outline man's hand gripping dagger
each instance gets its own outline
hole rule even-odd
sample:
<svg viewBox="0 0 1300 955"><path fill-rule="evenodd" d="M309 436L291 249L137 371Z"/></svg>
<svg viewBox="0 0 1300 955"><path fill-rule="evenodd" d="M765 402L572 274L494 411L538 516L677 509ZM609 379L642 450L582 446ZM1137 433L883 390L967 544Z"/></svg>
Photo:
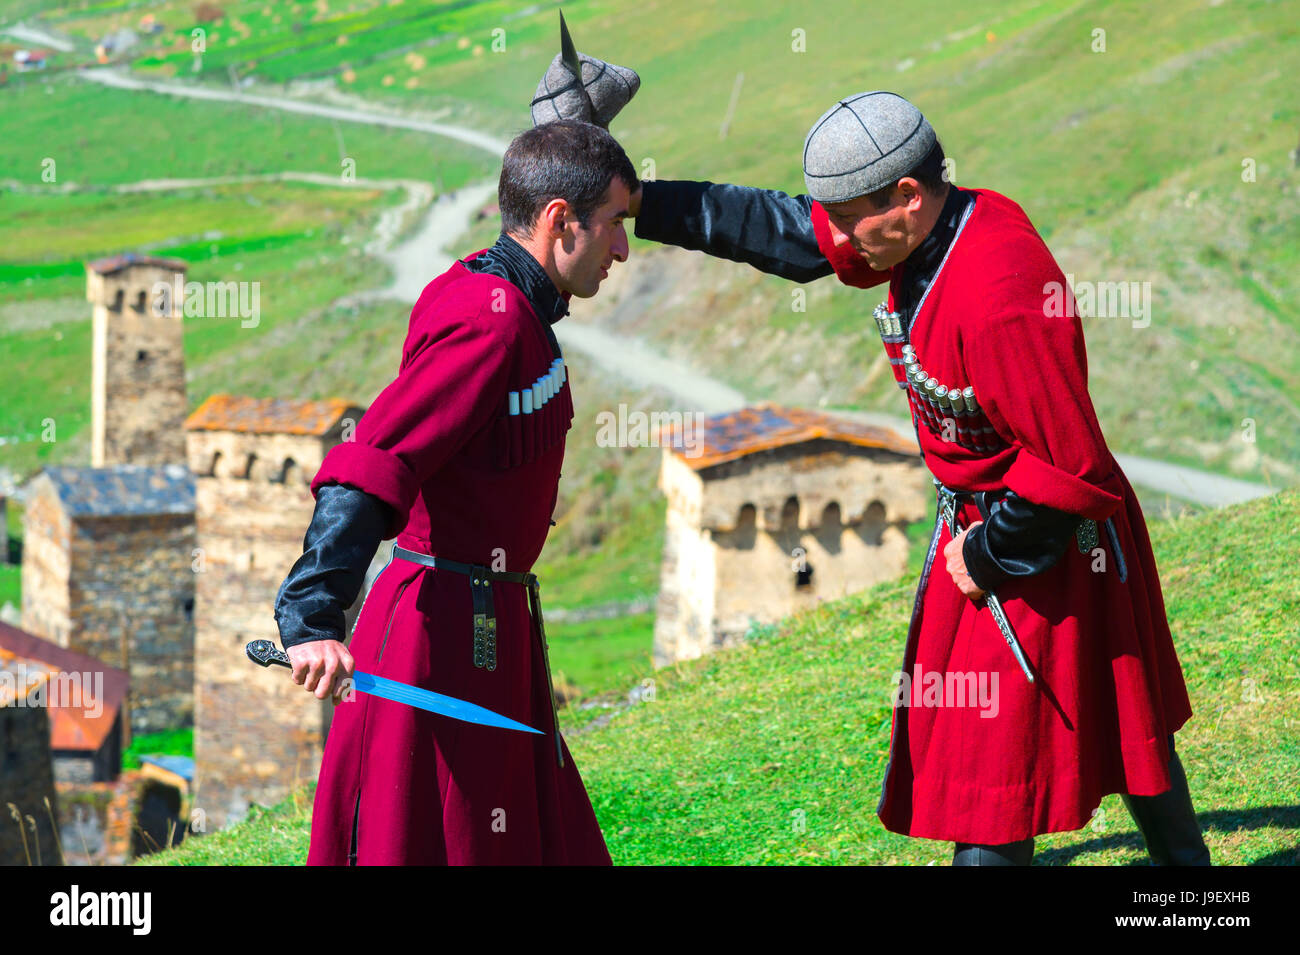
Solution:
<svg viewBox="0 0 1300 955"><path fill-rule="evenodd" d="M1004 639L1029 683L1035 683L1034 676L999 600L995 594L981 590L972 580L966 568L962 548L967 534L982 522L974 522L970 527L960 530L956 514L956 503L953 498L947 497L940 500L940 517L949 529L952 539L944 549L946 568L961 592L974 600L984 598Z"/></svg>

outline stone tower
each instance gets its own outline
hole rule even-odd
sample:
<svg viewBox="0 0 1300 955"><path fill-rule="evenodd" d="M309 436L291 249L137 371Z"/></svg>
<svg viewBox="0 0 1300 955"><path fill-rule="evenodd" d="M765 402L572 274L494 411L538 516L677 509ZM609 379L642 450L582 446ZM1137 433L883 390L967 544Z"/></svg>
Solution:
<svg viewBox="0 0 1300 955"><path fill-rule="evenodd" d="M772 622L822 600L837 598L904 573L907 562L906 524L926 518L932 486L915 443L887 429L865 426L818 412L767 404L708 419L689 456L681 446L665 447L659 485L669 499L653 647L656 666L691 658L740 640L752 624Z"/></svg>
<svg viewBox="0 0 1300 955"><path fill-rule="evenodd" d="M87 298L93 305L92 411L92 466L183 464L186 459L184 423L187 406L183 351L183 297L174 293L184 286L185 262L127 254L87 263Z"/></svg>
<svg viewBox="0 0 1300 955"><path fill-rule="evenodd" d="M195 752L196 806L204 811L208 830L242 819L252 801L272 806L294 787L316 779L333 703L319 701L289 679L289 671L277 666L264 670L247 659L245 645L255 639L280 640L272 609L281 583L302 553L304 535L315 508L309 485L330 448L349 437L363 410L343 400L297 401L213 395L186 420L190 469L195 473L199 560L196 599ZM347 616L350 629L363 595Z"/></svg>

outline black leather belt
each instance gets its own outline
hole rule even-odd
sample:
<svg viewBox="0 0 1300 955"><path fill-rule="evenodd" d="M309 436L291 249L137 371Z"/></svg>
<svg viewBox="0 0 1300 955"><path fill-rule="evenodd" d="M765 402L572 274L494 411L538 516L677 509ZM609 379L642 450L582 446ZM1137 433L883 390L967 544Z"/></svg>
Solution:
<svg viewBox="0 0 1300 955"><path fill-rule="evenodd" d="M540 599L540 582L536 574L500 571L495 571L485 566L465 563L414 551L394 545L393 556L426 566L467 576L470 580L472 600L473 662L475 666L491 671L497 668L496 622L491 583L495 581L518 583L528 587L530 612L537 625L547 677L547 689L551 703L557 759L562 768L564 763L553 684L549 662L549 654Z"/></svg>

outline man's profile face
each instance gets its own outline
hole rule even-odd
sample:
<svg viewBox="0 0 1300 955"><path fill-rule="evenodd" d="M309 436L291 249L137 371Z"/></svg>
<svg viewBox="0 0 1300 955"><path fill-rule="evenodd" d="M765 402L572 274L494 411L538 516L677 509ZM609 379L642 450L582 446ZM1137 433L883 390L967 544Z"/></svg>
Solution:
<svg viewBox="0 0 1300 955"><path fill-rule="evenodd" d="M566 233L556 251L556 266L561 278L562 288L581 298L594 297L614 261L625 262L629 254L629 243L624 224L629 209L630 192L620 178L614 176L606 192L604 200L591 216L585 230L575 218L566 223Z"/></svg>
<svg viewBox="0 0 1300 955"><path fill-rule="evenodd" d="M876 208L867 194L842 203L822 204L828 215L833 242L837 247L848 243L874 270L883 271L902 262L920 240L914 241L917 217L924 199L916 180L905 178L895 187L886 206Z"/></svg>

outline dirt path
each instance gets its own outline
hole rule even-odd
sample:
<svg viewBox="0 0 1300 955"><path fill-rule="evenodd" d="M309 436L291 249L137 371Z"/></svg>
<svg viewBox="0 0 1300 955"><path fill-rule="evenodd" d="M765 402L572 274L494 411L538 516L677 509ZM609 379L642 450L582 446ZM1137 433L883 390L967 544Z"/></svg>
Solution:
<svg viewBox="0 0 1300 955"><path fill-rule="evenodd" d="M79 75L84 79L119 89L150 92L203 100L239 103L335 120L419 131L457 140L500 155L504 153L507 144L493 136L454 125L407 117L374 109L362 110L323 104L289 98L239 92L229 89L143 79L131 76L112 68L83 70Z"/></svg>
<svg viewBox="0 0 1300 955"><path fill-rule="evenodd" d="M28 26L26 22L0 27L0 33L37 46L47 47L62 52L71 52L75 47L70 41L49 32L41 28Z"/></svg>
<svg viewBox="0 0 1300 955"><path fill-rule="evenodd" d="M489 181L472 185L439 197L424 216L419 226L409 238L395 245L391 238L385 242L378 237L366 251L389 266L393 273L393 281L386 287L364 291L345 297L340 303L350 304L386 298L413 304L431 279L447 269L457 256L466 253L449 251L450 244L467 230L474 215L496 192L496 181Z"/></svg>

